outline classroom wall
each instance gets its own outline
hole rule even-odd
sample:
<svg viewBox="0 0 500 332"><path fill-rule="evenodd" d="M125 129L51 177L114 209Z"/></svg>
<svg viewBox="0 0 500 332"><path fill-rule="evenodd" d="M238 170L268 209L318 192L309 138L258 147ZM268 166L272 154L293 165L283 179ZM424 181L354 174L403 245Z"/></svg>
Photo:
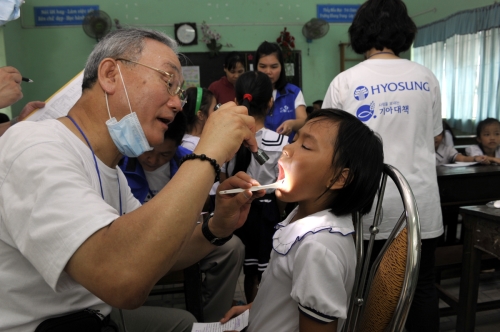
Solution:
<svg viewBox="0 0 500 332"><path fill-rule="evenodd" d="M221 44L231 43L234 47L230 48L223 47L223 51L256 49L263 40L274 41L285 26L296 39L296 49L302 51L302 62L303 90L306 101L310 105L315 99L323 99L327 88L334 76L339 73L340 64L338 43L348 41L347 31L350 24L330 24L330 30L326 36L309 44L309 56L307 52L308 45L301 32L303 24L316 15L316 4L326 3L347 4L361 4L360 0L336 0L326 1L298 0L249 0L187 0L179 1L151 0L146 2L119 0L107 1L85 0L28 0L21 8L21 19L10 22L3 28L4 34L7 64L18 68L23 75L34 80L31 84L23 83L24 98L12 107L13 115L18 114L26 102L33 100L44 100L75 75L84 67L86 59L96 41L86 35L80 26L70 27L53 27L43 28L34 26L33 6L91 5L97 4L114 19L118 18L122 25L141 26L160 30L172 36L174 32L173 24L183 22L196 22L201 37L201 24L204 20L215 30L222 35ZM493 0L407 0L406 4L417 25L423 25L446 17L458 11L492 4ZM207 51L206 45L200 41L198 45L179 48L181 52L200 52ZM409 52L403 57L410 58Z"/></svg>

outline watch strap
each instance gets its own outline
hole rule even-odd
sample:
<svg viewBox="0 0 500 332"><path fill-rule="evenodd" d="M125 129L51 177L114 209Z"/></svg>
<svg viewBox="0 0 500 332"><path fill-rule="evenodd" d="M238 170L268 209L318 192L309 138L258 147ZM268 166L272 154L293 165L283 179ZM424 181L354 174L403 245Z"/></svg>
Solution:
<svg viewBox="0 0 500 332"><path fill-rule="evenodd" d="M221 246L227 242L231 239L233 235L231 233L231 235L227 237L221 238L216 237L210 230L208 226L208 222L210 218L211 218L213 214L211 214L210 217L205 220L202 225L202 233L207 240L212 244L217 246Z"/></svg>

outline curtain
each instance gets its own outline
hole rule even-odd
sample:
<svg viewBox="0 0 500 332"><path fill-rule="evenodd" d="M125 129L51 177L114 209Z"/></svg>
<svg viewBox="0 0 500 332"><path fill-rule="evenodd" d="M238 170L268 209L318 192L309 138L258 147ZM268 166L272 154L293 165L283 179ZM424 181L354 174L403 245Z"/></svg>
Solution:
<svg viewBox="0 0 500 332"><path fill-rule="evenodd" d="M462 35L456 35L443 42L438 42L414 49L414 60L432 70L440 83L442 98L442 115L452 127L465 132L474 133L477 122L488 117L500 118L500 27L474 34Z"/></svg>

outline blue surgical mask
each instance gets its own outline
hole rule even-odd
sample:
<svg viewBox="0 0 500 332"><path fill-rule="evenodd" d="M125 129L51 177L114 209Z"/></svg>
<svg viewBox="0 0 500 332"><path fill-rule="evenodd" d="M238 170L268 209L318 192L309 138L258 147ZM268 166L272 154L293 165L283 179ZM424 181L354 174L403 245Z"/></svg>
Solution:
<svg viewBox="0 0 500 332"><path fill-rule="evenodd" d="M20 17L20 6L25 2L22 0L0 0L0 26L4 25L5 24L10 21L14 20Z"/></svg>
<svg viewBox="0 0 500 332"><path fill-rule="evenodd" d="M110 119L106 121L106 124L111 137L121 154L122 154L128 157L137 157L145 152L154 149L149 145L136 113L132 111L128 95L119 65L118 68L125 92L129 107L131 113L125 116L118 122L115 117L111 117L106 91L105 93L106 105Z"/></svg>

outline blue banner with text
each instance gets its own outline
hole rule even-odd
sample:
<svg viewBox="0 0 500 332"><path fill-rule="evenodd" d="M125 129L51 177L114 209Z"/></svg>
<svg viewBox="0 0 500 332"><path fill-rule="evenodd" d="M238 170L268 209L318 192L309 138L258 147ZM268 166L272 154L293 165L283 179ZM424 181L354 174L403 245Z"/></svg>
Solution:
<svg viewBox="0 0 500 332"><path fill-rule="evenodd" d="M89 5L85 6L81 6L54 6L34 7L35 26L58 26L77 25L81 25L85 16L90 12L100 9L98 5Z"/></svg>
<svg viewBox="0 0 500 332"><path fill-rule="evenodd" d="M351 23L360 5L344 5L322 4L317 4L317 18L322 19L330 23Z"/></svg>

